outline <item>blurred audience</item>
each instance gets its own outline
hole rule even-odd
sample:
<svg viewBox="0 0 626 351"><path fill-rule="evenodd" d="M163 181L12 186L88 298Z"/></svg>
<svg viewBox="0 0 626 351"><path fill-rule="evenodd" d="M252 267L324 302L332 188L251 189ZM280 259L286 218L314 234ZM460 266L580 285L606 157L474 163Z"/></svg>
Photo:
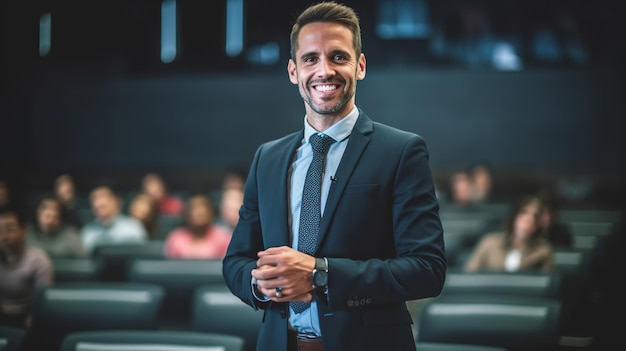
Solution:
<svg viewBox="0 0 626 351"><path fill-rule="evenodd" d="M80 229L84 224L84 220L82 216L82 210L87 209L88 208L87 204L84 204L79 201L76 187L74 179L70 174L62 174L55 178L53 186L54 195L55 195L62 205L62 217L64 222L72 225Z"/></svg>
<svg viewBox="0 0 626 351"><path fill-rule="evenodd" d="M133 195L130 201L128 209L128 214L132 217L140 221L144 227L150 240L160 239L161 234L159 231L159 212L157 204L151 196L145 193L140 192Z"/></svg>
<svg viewBox="0 0 626 351"><path fill-rule="evenodd" d="M243 189L238 187L231 187L223 190L222 192L219 209L219 215L216 224L222 226L232 233L239 220L239 210L243 203Z"/></svg>
<svg viewBox="0 0 626 351"><path fill-rule="evenodd" d="M97 185L90 193L89 197L92 210L95 216L94 220L84 225L81 231L81 235L84 246L88 254L93 254L95 249L101 245L136 243L142 243L148 241L148 235L141 222L121 212L122 204L121 196L109 185Z"/></svg>
<svg viewBox="0 0 626 351"><path fill-rule="evenodd" d="M6 325L21 328L30 328L30 318L33 301L37 290L46 286L52 285L54 281L54 275L51 260L43 249L29 246L26 240L27 232L27 223L24 215L17 207L0 207L0 325Z"/></svg>
<svg viewBox="0 0 626 351"><path fill-rule="evenodd" d="M222 189L237 188L242 190L244 189L247 173L246 171L242 170L231 170L223 177L222 184Z"/></svg>
<svg viewBox="0 0 626 351"><path fill-rule="evenodd" d="M141 191L151 196L155 200L160 215L167 216L181 216L184 207L184 203L182 199L174 195L170 194L165 181L158 173L150 172L143 177L141 184Z"/></svg>
<svg viewBox="0 0 626 351"><path fill-rule="evenodd" d="M82 244L79 230L74 225L65 223L62 217L62 205L58 199L52 195L43 195L38 202L35 211L35 220L33 224L28 226L28 230L27 241L30 246L38 247L46 251L49 256L85 256L85 251Z"/></svg>
<svg viewBox="0 0 626 351"><path fill-rule="evenodd" d="M491 166L486 163L476 163L469 167L469 174L473 188L472 203L477 204L486 203L492 201L495 179L495 175Z"/></svg>
<svg viewBox="0 0 626 351"><path fill-rule="evenodd" d="M474 195L473 184L472 179L470 173L464 170L459 170L452 173L450 177L450 204L456 207L463 208L473 205L474 201Z"/></svg>
<svg viewBox="0 0 626 351"><path fill-rule="evenodd" d="M187 201L184 213L185 225L172 231L167 237L164 246L164 254L167 258L176 259L220 259L225 256L231 236L230 231L221 226L215 225L215 209L213 203L208 195L198 194L190 197Z"/></svg>
<svg viewBox="0 0 626 351"><path fill-rule="evenodd" d="M464 265L465 271L506 271L510 272L524 270L534 270L548 272L553 269L553 247L541 234L538 223L542 205L541 198L534 196L524 196L513 206L511 212L505 222L504 231L485 234L478 242Z"/></svg>
<svg viewBox="0 0 626 351"><path fill-rule="evenodd" d="M10 190L8 185L4 180L0 179L0 206L8 206L11 202L11 197Z"/></svg>

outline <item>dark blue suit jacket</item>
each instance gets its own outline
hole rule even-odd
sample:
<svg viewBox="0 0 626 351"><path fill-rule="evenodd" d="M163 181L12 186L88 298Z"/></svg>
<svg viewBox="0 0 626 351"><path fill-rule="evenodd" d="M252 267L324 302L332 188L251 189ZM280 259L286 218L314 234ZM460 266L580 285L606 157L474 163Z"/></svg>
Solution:
<svg viewBox="0 0 626 351"><path fill-rule="evenodd" d="M444 251L443 233L426 144L420 136L374 122L361 111L331 186L322 221L315 257L328 257L329 269L328 297L318 296L318 311L326 351L371 350L415 350L415 344L411 329L412 320L405 301L437 296L443 287L447 264ZM224 260L223 271L227 285L234 294L253 307L265 309L257 350L283 351L287 348L288 305L283 303L262 303L255 299L251 290L251 270L256 268L257 252L270 247L290 246L288 172L303 137L303 130L259 146L251 165L245 188L244 202L240 212L240 218Z"/></svg>

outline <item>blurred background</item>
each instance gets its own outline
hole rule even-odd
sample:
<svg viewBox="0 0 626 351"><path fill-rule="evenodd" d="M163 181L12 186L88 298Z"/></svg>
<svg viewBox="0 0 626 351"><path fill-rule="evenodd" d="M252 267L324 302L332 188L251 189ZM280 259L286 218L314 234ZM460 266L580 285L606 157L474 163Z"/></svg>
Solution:
<svg viewBox="0 0 626 351"><path fill-rule="evenodd" d="M2 80L0 156L0 177L23 196L51 188L54 177L65 172L73 175L83 193L101 179L113 179L121 189L136 189L144 173L162 173L172 190L208 189L220 187L225 175L233 171L246 172L258 144L302 127L304 108L296 87L288 81L286 67L289 56L289 32L296 15L312 1L292 0L119 0L97 1L43 0L18 1L2 0ZM493 0L471 1L447 0L364 0L343 2L356 8L362 22L363 47L367 60L367 78L359 83L356 102L372 119L421 134L430 146L430 162L443 200L452 173L478 162L489 164L494 172L500 194L506 198L547 188L559 195L563 202L613 208L623 200L626 168L625 149L624 63L626 49L624 13L617 9L618 0Z"/></svg>

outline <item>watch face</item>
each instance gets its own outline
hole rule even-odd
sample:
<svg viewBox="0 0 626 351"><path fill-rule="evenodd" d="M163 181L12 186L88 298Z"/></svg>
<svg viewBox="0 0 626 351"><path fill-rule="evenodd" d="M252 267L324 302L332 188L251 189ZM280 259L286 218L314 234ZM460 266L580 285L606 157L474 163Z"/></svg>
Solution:
<svg viewBox="0 0 626 351"><path fill-rule="evenodd" d="M316 288L317 287L324 287L328 285L328 276L326 271L316 270L316 271L313 277L313 282Z"/></svg>

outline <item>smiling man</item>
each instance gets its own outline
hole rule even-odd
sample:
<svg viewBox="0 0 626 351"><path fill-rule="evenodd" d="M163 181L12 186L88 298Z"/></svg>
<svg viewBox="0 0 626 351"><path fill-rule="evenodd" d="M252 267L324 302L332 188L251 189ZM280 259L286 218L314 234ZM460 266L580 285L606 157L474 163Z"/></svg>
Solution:
<svg viewBox="0 0 626 351"><path fill-rule="evenodd" d="M232 293L255 309L264 309L265 313L256 350L324 350L328 351L371 350L415 350L411 316L405 301L438 296L443 286L447 265L444 251L443 234L426 143L419 135L374 122L355 103L356 85L366 74L366 59L362 51L359 19L353 9L333 2L322 2L306 9L297 19L291 31L291 56L287 68L290 81L297 86L304 101L303 129L260 146L255 154L246 183L239 221L234 231L223 266L224 277Z"/></svg>

